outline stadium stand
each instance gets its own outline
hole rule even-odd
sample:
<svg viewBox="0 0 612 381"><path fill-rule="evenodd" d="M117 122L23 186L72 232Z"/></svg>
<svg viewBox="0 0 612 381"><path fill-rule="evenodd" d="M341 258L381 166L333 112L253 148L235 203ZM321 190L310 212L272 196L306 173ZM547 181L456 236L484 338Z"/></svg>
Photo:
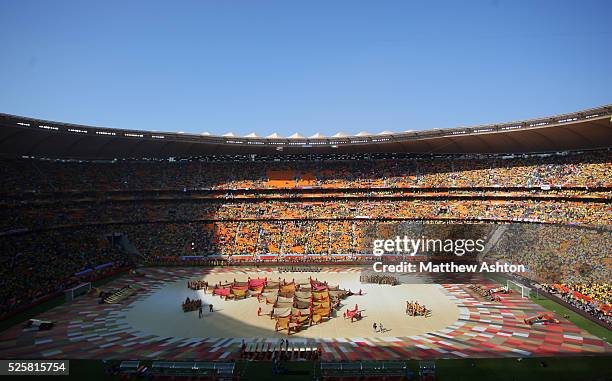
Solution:
<svg viewBox="0 0 612 381"><path fill-rule="evenodd" d="M337 153L292 153L238 154L234 152L178 157L160 155L154 158L99 155L99 157L43 156L47 142L18 155L6 154L8 138L2 143L3 155L0 165L5 180L0 183L0 207L1 313L6 314L76 284L141 263L174 264L246 260L304 261L357 260L371 250L371 236L389 235L410 221L438 227L455 224L492 226L505 223L510 226L492 250L499 259L528 264L531 278L547 284L562 284L557 291L576 300L574 292L588 297L576 299L589 309L591 299L604 306L610 306L609 287L596 281L610 278L610 259L604 248L610 247L612 156L609 147L597 145L580 150L555 149L540 154L518 149L494 152L404 153L341 148ZM596 115L598 135L610 122ZM12 123L13 130L15 117L2 115L0 123ZM495 127L501 136L510 136L506 129ZM596 310L609 317L609 309ZM18 126L15 137L26 130ZM576 120L588 120L584 114ZM123 240L111 239L116 234Z"/></svg>

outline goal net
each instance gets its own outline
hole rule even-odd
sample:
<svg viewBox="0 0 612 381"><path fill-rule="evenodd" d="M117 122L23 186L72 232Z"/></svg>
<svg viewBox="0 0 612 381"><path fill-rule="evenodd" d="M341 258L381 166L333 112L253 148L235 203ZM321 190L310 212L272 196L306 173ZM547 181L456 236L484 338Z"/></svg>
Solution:
<svg viewBox="0 0 612 381"><path fill-rule="evenodd" d="M531 288L511 280L507 280L507 286L508 290L512 290L514 292L521 293L521 297L524 298L529 298L531 294Z"/></svg>
<svg viewBox="0 0 612 381"><path fill-rule="evenodd" d="M91 284L92 283L88 282L87 283L83 283L79 285L69 289L66 289L65 292L66 301L71 301L75 299L77 297L83 295L87 293L91 290Z"/></svg>

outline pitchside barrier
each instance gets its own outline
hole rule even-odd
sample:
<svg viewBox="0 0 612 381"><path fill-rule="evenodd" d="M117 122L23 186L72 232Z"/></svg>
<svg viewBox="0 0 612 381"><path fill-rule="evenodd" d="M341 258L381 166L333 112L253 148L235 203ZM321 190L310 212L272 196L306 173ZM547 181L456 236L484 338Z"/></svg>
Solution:
<svg viewBox="0 0 612 381"><path fill-rule="evenodd" d="M119 373L128 378L138 374L148 379L152 379L158 377L192 377L199 378L206 377L218 380L234 380L235 363L225 362L176 362L156 361L149 367L143 365L138 361L122 361L119 367Z"/></svg>
<svg viewBox="0 0 612 381"><path fill-rule="evenodd" d="M321 362L320 366L321 372L321 376L326 377L342 377L379 376L383 377L396 376L407 376L409 372L407 365L401 361L362 361L358 362Z"/></svg>
<svg viewBox="0 0 612 381"><path fill-rule="evenodd" d="M288 344L282 344L278 342L273 343L268 342L254 343L247 343L243 350L242 357L250 359L255 359L264 360L273 358L275 354L280 353L291 359L314 359L319 357L320 353L320 349L318 345L310 345L306 343L299 343L291 342Z"/></svg>
<svg viewBox="0 0 612 381"><path fill-rule="evenodd" d="M157 361L152 364L149 374L155 377L164 376L172 377L173 376L192 376L197 377L214 376L216 380L232 380L234 375L235 367L235 363L227 362L173 362Z"/></svg>

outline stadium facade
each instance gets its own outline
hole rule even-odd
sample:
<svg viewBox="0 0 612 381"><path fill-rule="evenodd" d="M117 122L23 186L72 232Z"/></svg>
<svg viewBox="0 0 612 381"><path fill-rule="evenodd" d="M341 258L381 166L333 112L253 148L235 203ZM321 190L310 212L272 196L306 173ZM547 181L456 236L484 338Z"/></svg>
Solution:
<svg viewBox="0 0 612 381"><path fill-rule="evenodd" d="M610 297L612 222L612 105L572 113L512 123L416 132L300 137L212 136L103 128L0 114L0 169L3 173L0 209L0 318L14 318L47 300L60 305L0 333L1 358L134 359L145 359L160 372L221 366L233 367L241 359L321 360L332 374L343 374L339 361L395 361L402 377L406 359L418 360L585 355L610 356L612 348L599 331L584 328L591 324L612 329ZM473 276L428 274L370 274L374 261L389 265L411 261L443 263L450 257L464 266L457 254L419 252L413 257L374 257L372 241L397 236L423 237L466 241L482 239L485 257L465 255L468 261L527 270L493 279L480 273ZM534 289L573 314L571 320L528 297ZM139 362L122 363L126 369L140 368ZM384 368L374 364L368 371L377 372ZM286 349L276 346L281 337Z"/></svg>
<svg viewBox="0 0 612 381"><path fill-rule="evenodd" d="M273 134L265 138L254 136L236 136L230 133L220 136L105 128L50 121L5 114L0 114L0 154L7 156L29 156L55 158L75 158L82 159L187 157L213 155L304 155L397 152L429 154L498 153L554 152L559 151L600 149L612 146L612 105L607 105L577 112L521 121L478 126L397 133L385 132L376 135L360 134L351 137L340 133L327 137L319 134L306 138L296 133L288 138Z"/></svg>

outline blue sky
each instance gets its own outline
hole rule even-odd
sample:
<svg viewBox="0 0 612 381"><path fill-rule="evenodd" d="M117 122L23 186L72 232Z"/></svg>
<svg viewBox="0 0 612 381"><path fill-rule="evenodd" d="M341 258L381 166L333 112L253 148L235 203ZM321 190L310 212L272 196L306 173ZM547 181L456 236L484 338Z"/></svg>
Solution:
<svg viewBox="0 0 612 381"><path fill-rule="evenodd" d="M0 5L0 112L92 125L150 130L247 134L253 131L263 136L276 131L286 136L296 131L308 136L313 133L403 131L501 122L562 113L612 103L612 1L301 1L107 1L100 2L3 0Z"/></svg>

